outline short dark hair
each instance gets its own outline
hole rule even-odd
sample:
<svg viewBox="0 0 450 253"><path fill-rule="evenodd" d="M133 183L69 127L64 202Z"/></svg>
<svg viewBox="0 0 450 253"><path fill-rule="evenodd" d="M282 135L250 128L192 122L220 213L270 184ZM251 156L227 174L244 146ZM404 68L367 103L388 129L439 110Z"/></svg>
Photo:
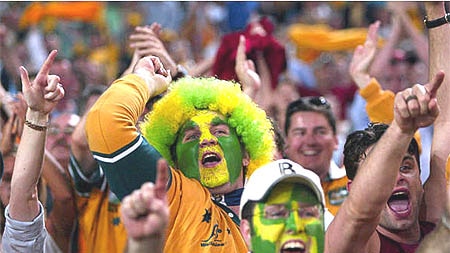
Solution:
<svg viewBox="0 0 450 253"><path fill-rule="evenodd" d="M331 106L329 102L322 96L312 96L310 97L302 97L294 101L289 104L286 111L285 122L285 134L287 137L291 122L291 118L294 113L306 111L319 113L325 116L332 129L334 134L336 134L336 120L332 110L331 111Z"/></svg>
<svg viewBox="0 0 450 253"><path fill-rule="evenodd" d="M369 147L377 142L385 132L389 125L382 123L369 123L368 127L363 130L358 130L348 135L344 147L344 165L346 170L347 176L352 181L356 175L358 169L360 164L367 156L366 152ZM419 149L417 141L413 137L408 148L408 153L415 156L420 170L420 164Z"/></svg>

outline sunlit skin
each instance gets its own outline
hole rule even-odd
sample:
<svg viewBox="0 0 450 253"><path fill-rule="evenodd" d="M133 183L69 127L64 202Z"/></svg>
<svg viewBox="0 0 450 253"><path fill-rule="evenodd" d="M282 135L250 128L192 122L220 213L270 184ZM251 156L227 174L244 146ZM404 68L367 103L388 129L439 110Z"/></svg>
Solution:
<svg viewBox="0 0 450 253"><path fill-rule="evenodd" d="M210 111L200 111L187 122L183 126L180 131L181 135L177 140L176 145L176 153L177 165L187 177L197 179L205 186L209 188L214 188L230 182L234 183L242 173L242 162L244 153L235 130L229 127L225 117L217 113Z"/></svg>
<svg viewBox="0 0 450 253"><path fill-rule="evenodd" d="M323 209L316 196L311 189L304 185L291 183L280 183L271 192L266 202L256 204L254 211L254 215L252 219L253 225L251 229L251 248L254 253L266 253L282 252L288 248L299 250L298 252L313 253L322 253L324 245L324 228ZM300 248L304 248L304 251L300 251Z"/></svg>

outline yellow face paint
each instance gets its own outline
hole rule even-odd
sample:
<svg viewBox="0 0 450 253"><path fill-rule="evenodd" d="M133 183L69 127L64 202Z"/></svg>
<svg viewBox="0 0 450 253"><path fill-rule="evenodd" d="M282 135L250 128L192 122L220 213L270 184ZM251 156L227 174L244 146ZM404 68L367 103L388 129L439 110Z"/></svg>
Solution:
<svg viewBox="0 0 450 253"><path fill-rule="evenodd" d="M323 210L319 208L318 200L310 189L302 185L290 183L283 183L276 186L271 192L266 202L257 204L254 210L252 234L252 249L254 253L267 252L280 252L280 250L290 244L302 245L306 250L305 252L321 253L323 250L323 240L324 236L323 225ZM315 215L310 214L309 210L316 210ZM307 213L302 211L307 209Z"/></svg>
<svg viewBox="0 0 450 253"><path fill-rule="evenodd" d="M185 175L191 178L197 178L205 186L211 188L219 186L229 182L234 182L238 177L242 169L242 153L240 144L237 135L234 130L230 128L222 115L211 111L201 111L190 119L182 129L183 137L177 140L176 151L178 164Z"/></svg>

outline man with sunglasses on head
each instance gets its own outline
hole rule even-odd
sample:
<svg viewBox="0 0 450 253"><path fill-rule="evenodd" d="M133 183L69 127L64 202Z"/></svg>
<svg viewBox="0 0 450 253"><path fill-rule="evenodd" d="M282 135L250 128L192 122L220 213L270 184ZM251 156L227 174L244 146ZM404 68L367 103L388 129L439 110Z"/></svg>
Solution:
<svg viewBox="0 0 450 253"><path fill-rule="evenodd" d="M323 97L303 97L290 103L286 111L285 129L286 141L286 147L285 152L288 158L304 167L316 173L319 177L325 194L326 206L331 213L335 215L348 194L346 187L347 181L345 170L337 166L333 159L333 153L338 147L338 140L336 126L336 120L331 108L330 103Z"/></svg>
<svg viewBox="0 0 450 253"><path fill-rule="evenodd" d="M332 215L324 209L324 196L319 177L313 172L304 168L291 160L281 159L270 163L260 168L252 174L245 186L241 201L241 231L250 251L254 253L263 253L286 252L322 253L324 249L324 238L326 225L331 221Z"/></svg>

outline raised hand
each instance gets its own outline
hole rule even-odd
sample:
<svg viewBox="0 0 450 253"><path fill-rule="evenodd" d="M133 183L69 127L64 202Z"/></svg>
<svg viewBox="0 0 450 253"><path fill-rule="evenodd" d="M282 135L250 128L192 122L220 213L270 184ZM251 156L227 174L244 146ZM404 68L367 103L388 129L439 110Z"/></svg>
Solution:
<svg viewBox="0 0 450 253"><path fill-rule="evenodd" d="M164 43L160 40L159 35L161 29L161 25L157 23L153 23L152 25L148 26L137 26L133 34L129 37L130 41L130 47L135 49L135 54L140 58L151 55L159 57L161 61L167 69L171 70L172 73L176 73L177 69L177 66L165 47Z"/></svg>
<svg viewBox="0 0 450 253"><path fill-rule="evenodd" d="M129 238L135 243L150 244L156 239L155 243L162 244L164 238L169 216L169 211L166 198L166 186L168 179L168 169L167 162L162 159L158 161L157 170L157 178L155 184L150 182L143 184L139 190L135 190L134 192L123 199L121 207L121 216Z"/></svg>
<svg viewBox="0 0 450 253"><path fill-rule="evenodd" d="M34 80L31 82L28 75L28 72L25 67L21 66L20 71L22 83L22 88L25 99L29 108L33 111L39 112L43 114L49 114L53 109L56 105L58 101L64 97L64 90L60 83L60 77L55 75L49 75L50 68L57 54L57 50L52 50L46 60L42 66Z"/></svg>
<svg viewBox="0 0 450 253"><path fill-rule="evenodd" d="M396 94L394 104L394 122L400 127L402 131L411 133L416 131L419 127L425 127L431 125L437 117L439 113L439 109L436 98L436 94L443 81L445 75L443 71L439 71L430 82L424 85L419 84L415 84L412 88L408 88Z"/></svg>
<svg viewBox="0 0 450 253"><path fill-rule="evenodd" d="M261 81L260 76L256 73L255 69L255 65L253 61L247 59L245 52L245 42L246 42L245 38L242 34L239 39L239 42L237 50L236 60L235 67L235 71L245 93L254 99L255 94L261 86Z"/></svg>
<svg viewBox="0 0 450 253"><path fill-rule="evenodd" d="M168 86L172 79L171 77L170 70L168 71L166 70L158 57L152 56L148 56L139 60L136 64L134 68L133 73L138 75L145 80L147 84L150 91L151 96L155 96L160 94L167 90Z"/></svg>
<svg viewBox="0 0 450 253"><path fill-rule="evenodd" d="M369 68L374 58L377 47L378 35L378 30L380 26L380 21L376 21L370 25L368 31L365 43L356 47L349 67L349 71L354 81L360 89L364 88L370 81Z"/></svg>

